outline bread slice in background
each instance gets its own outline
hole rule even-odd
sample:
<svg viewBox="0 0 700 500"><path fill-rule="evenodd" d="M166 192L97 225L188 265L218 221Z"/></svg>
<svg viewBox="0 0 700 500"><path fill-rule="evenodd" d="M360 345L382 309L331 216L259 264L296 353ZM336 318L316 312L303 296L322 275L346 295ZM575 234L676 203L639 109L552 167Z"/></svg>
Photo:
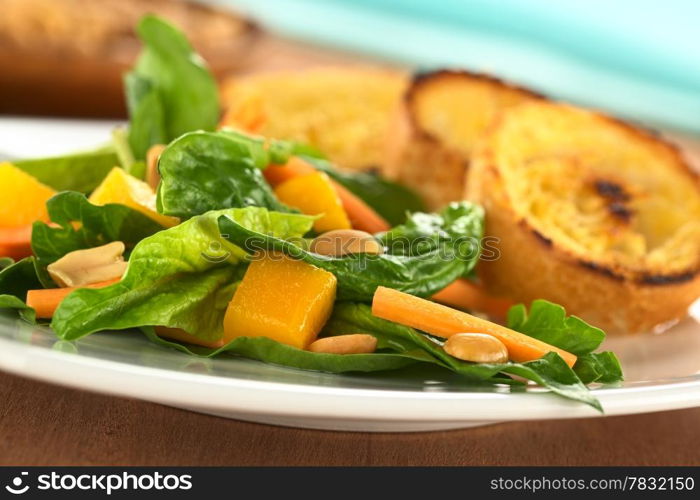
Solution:
<svg viewBox="0 0 700 500"><path fill-rule="evenodd" d="M393 123L385 151L385 172L388 176L416 190L432 209L437 209L449 202L462 198L471 156L475 145L494 118L503 111L523 102L542 99L539 95L531 91L511 85L490 76L463 71L441 70L414 77L393 117Z"/></svg>
<svg viewBox="0 0 700 500"><path fill-rule="evenodd" d="M535 101L510 109L496 121L473 152L465 196L486 207L486 233L500 254L497 258L479 263L479 275L491 292L527 303L538 298L548 299L609 332L640 332L685 316L689 305L700 295L700 183L676 148L653 134L595 112L546 101Z"/></svg>
<svg viewBox="0 0 700 500"><path fill-rule="evenodd" d="M367 67L320 67L296 71L275 72L232 78L222 87L223 103L227 110L222 124L242 128L269 137L301 141L317 148L339 166L351 169L373 169L381 166L391 113L399 101L407 83L407 77L403 72Z"/></svg>

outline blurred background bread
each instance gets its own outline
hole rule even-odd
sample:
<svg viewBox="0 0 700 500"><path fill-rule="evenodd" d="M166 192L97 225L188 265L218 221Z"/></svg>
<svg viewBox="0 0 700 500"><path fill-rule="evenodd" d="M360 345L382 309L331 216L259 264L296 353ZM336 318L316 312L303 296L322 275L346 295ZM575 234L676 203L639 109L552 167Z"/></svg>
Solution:
<svg viewBox="0 0 700 500"><path fill-rule="evenodd" d="M533 92L506 83L490 76L462 71L442 70L415 76L411 82L394 116L390 135L386 147L385 171L388 176L416 190L423 198L431 209L438 209L447 203L462 198L471 156L475 145L495 116L504 110L523 102L541 98Z"/></svg>
<svg viewBox="0 0 700 500"><path fill-rule="evenodd" d="M0 109L0 113L15 113L44 115L120 117L125 115L122 93L122 74L135 60L140 46L133 31L137 21L144 13L158 13L183 29L197 50L203 55L217 75L221 76L240 67L259 32L254 23L232 12L197 3L177 0L0 0Z"/></svg>
<svg viewBox="0 0 700 500"><path fill-rule="evenodd" d="M688 306L700 295L700 183L676 148L651 133L594 112L546 101L536 101L520 105L503 113L473 152L465 196L484 205L486 213L486 237L495 238L500 257L479 263L480 278L493 293L527 303L541 297L558 303L573 313L610 332L639 332L686 315Z"/></svg>
<svg viewBox="0 0 700 500"><path fill-rule="evenodd" d="M223 100L226 111L224 123L229 126L241 128L270 137L301 141L317 148L341 167L366 170L381 167L384 159L384 150L390 125L390 116L396 107L407 84L407 76L403 72L377 68L349 66L312 68L299 71L276 72L245 77L233 77L223 87Z"/></svg>

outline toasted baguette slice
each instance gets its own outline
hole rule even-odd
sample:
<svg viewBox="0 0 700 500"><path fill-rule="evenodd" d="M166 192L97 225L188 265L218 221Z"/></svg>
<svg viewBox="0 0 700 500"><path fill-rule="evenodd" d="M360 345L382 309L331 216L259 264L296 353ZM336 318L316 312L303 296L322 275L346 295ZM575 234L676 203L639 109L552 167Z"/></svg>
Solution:
<svg viewBox="0 0 700 500"><path fill-rule="evenodd" d="M689 305L700 295L700 182L675 148L654 135L598 113L544 101L522 104L501 116L473 153L467 188L467 197L484 205L486 212L486 233L500 255L479 264L482 280L492 292L526 303L541 297L561 304L569 311L611 332L639 332L685 316Z"/></svg>
<svg viewBox="0 0 700 500"><path fill-rule="evenodd" d="M533 92L507 84L490 76L459 71L442 70L417 76L413 79L394 117L392 132L386 147L385 175L417 190L421 194L430 208L436 209L451 201L461 199L472 152L475 144L495 117L504 110L523 102L542 98Z"/></svg>
<svg viewBox="0 0 700 500"><path fill-rule="evenodd" d="M340 166L353 169L378 168L383 158L384 147L391 113L399 101L407 82L406 74L381 69L353 67L343 68L323 67L293 72L278 72L231 79L223 88L223 100L227 110L222 125L237 127L269 137L297 140L314 146Z"/></svg>

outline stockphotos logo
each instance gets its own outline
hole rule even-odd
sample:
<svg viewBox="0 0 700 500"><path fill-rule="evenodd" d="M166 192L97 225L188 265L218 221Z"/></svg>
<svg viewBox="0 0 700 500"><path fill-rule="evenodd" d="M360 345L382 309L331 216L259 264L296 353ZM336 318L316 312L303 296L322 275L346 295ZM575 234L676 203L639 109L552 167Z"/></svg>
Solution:
<svg viewBox="0 0 700 500"><path fill-rule="evenodd" d="M21 472L20 475L13 478L10 485L6 485L5 488L7 491L15 495L20 495L26 493L29 489L29 485L24 483L24 479L28 476L28 472Z"/></svg>
<svg viewBox="0 0 700 500"><path fill-rule="evenodd" d="M14 495L21 495L30 490L49 491L86 491L101 492L110 495L116 491L147 491L151 490L161 491L190 490L192 486L192 476L188 474L163 474L159 472L136 474L126 472L107 474L64 474L53 472L36 476L36 484L31 483L28 472L22 471L19 475L15 476L5 488L10 493Z"/></svg>

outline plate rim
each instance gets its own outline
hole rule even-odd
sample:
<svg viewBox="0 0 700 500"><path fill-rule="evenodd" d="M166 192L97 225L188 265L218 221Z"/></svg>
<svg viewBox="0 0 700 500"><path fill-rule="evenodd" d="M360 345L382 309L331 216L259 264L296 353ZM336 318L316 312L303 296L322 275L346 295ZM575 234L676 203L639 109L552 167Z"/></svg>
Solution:
<svg viewBox="0 0 700 500"><path fill-rule="evenodd" d="M344 421L445 423L487 421L559 419L611 416L680 409L700 406L700 375L669 383L641 382L631 386L593 389L605 409L604 415L581 403L561 399L547 392L509 393L485 392L440 392L317 386L210 375L140 365L72 353L65 353L0 337L0 369L18 375L54 384L116 396L127 397L211 413L232 413L274 417L287 417ZM516 418L510 418L515 407L518 411Z"/></svg>

